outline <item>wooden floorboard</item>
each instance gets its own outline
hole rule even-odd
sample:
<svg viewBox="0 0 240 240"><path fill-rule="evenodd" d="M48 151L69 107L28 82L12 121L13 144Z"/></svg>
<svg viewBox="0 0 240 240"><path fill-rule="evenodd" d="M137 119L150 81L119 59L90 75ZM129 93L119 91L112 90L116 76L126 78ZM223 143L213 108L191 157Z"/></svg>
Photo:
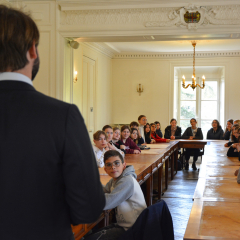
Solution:
<svg viewBox="0 0 240 240"><path fill-rule="evenodd" d="M190 167L188 171L183 170L178 172L175 176L173 180L169 182L169 185L167 191L165 191L162 198L167 204L171 213L173 221L174 229L175 240L182 240L184 235L190 214L192 208L193 200L192 200L197 183L198 177L198 171L193 171L190 163ZM199 164L196 165L199 167Z"/></svg>

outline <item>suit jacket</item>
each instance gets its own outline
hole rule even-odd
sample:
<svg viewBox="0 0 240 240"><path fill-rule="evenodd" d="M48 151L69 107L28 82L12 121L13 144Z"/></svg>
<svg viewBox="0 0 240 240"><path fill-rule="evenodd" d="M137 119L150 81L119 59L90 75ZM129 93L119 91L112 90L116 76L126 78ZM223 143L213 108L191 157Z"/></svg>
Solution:
<svg viewBox="0 0 240 240"><path fill-rule="evenodd" d="M0 217L0 239L7 240L60 240L71 240L73 236L70 224L90 223L98 218L105 205L105 197L99 179L99 173L89 137L82 117L77 107L46 96L38 92L29 84L17 81L0 81Z"/></svg>

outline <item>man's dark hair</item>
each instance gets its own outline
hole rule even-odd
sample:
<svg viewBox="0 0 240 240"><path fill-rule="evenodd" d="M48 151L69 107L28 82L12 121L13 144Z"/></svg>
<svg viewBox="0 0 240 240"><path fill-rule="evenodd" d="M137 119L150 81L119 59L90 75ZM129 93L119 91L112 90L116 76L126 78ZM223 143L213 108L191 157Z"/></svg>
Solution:
<svg viewBox="0 0 240 240"><path fill-rule="evenodd" d="M105 125L102 129L102 131L104 131L108 128L112 129L113 128L109 125Z"/></svg>
<svg viewBox="0 0 240 240"><path fill-rule="evenodd" d="M130 123L130 128L133 126L137 126L138 128L139 125L140 124L135 121L134 121Z"/></svg>
<svg viewBox="0 0 240 240"><path fill-rule="evenodd" d="M18 10L2 5L0 5L0 72L15 71L24 68L28 62L27 55L26 57L27 52L32 46L35 41L36 48L39 43L39 31L36 24L31 17L24 13Z"/></svg>
<svg viewBox="0 0 240 240"><path fill-rule="evenodd" d="M119 157L122 163L124 163L124 158L123 157L118 151L114 150L107 150L109 151L105 152L104 157L104 163L111 157L115 157L115 156Z"/></svg>
<svg viewBox="0 0 240 240"><path fill-rule="evenodd" d="M145 115L140 115L138 118L138 120L141 120L141 118L146 117Z"/></svg>

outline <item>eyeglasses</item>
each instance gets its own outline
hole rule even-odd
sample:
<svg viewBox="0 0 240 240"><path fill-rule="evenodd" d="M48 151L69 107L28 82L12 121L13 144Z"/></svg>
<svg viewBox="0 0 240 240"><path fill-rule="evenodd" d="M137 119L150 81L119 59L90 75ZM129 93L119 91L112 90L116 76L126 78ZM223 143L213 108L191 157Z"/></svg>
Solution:
<svg viewBox="0 0 240 240"><path fill-rule="evenodd" d="M107 169L111 169L113 167L111 166L118 167L119 167L121 163L121 161L117 161L119 160L115 161L112 163L106 163L105 166Z"/></svg>

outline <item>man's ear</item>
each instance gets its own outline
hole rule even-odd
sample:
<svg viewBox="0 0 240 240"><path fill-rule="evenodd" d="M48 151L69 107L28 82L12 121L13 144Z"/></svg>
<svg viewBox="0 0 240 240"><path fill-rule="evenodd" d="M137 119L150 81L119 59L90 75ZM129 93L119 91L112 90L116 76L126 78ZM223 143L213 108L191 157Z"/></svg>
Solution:
<svg viewBox="0 0 240 240"><path fill-rule="evenodd" d="M32 59L36 59L37 57L37 49L35 45L35 41L33 41L32 45L28 51L29 53L29 57Z"/></svg>
<svg viewBox="0 0 240 240"><path fill-rule="evenodd" d="M93 139L93 141L96 145L96 140Z"/></svg>
<svg viewBox="0 0 240 240"><path fill-rule="evenodd" d="M126 162L124 162L123 165L123 169L127 168L126 167Z"/></svg>

